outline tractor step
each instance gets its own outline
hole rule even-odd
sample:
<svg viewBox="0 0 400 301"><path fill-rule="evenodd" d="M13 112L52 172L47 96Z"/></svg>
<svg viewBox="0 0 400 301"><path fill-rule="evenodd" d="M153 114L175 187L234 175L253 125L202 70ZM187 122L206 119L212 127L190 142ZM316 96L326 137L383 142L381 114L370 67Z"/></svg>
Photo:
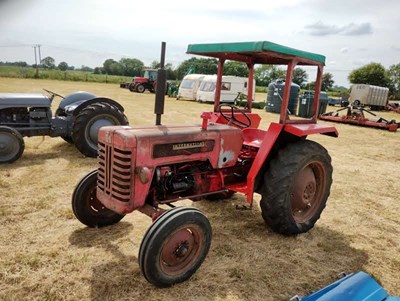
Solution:
<svg viewBox="0 0 400 301"><path fill-rule="evenodd" d="M228 189L236 192L240 192L246 194L248 191L248 187L246 182L242 182L244 183L237 183L229 185L226 185L226 189L227 187Z"/></svg>

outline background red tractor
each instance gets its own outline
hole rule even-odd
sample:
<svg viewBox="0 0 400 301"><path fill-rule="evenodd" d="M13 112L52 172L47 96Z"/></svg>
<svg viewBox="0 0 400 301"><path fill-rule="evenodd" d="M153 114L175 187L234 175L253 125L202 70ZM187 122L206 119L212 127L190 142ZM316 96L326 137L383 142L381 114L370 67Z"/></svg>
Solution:
<svg viewBox="0 0 400 301"><path fill-rule="evenodd" d="M191 126L169 126L161 125L164 103L165 76L164 63L165 43L163 43L155 105L156 127L102 127L99 132L99 145L98 168L90 173L79 182L72 196L72 205L75 216L84 224L90 227L99 227L115 224L131 211L138 210L151 217L153 221L142 241L138 258L142 273L150 283L162 287L185 281L197 270L205 258L210 247L212 234L210 223L203 213L193 207L176 207L171 203L184 199L198 200L204 198L226 198L237 192L244 194L251 209L254 191L262 196L260 204L263 218L268 226L277 232L286 235L293 235L309 231L318 220L327 202L332 181L331 157L323 146L305 138L313 133L337 137L338 133L333 126L317 124L317 118L322 75L325 60L324 56L263 41L253 42L189 45L186 53L218 58L218 68L214 112L202 112L202 123ZM267 129L259 129L260 116L251 112L254 70L254 64L273 64L288 65L279 123L273 121ZM316 66L317 71L315 99L312 118L288 120L288 104L293 71L296 65ZM243 110L231 105L220 105L220 99L223 68L225 60L245 62L249 68L248 109ZM167 205L173 209L167 210L159 205Z"/></svg>
<svg viewBox="0 0 400 301"><path fill-rule="evenodd" d="M156 91L157 85L157 76L158 70L154 69L145 69L143 77L134 77L131 83L121 83L120 86L122 88L127 88L132 92L144 93L147 90L152 93ZM169 83L166 83L165 92L166 94L168 87Z"/></svg>

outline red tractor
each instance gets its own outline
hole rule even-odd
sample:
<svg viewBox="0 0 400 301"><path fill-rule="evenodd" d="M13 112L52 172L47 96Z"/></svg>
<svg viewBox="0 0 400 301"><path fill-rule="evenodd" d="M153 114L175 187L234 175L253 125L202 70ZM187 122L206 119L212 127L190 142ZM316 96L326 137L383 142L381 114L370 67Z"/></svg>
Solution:
<svg viewBox="0 0 400 301"><path fill-rule="evenodd" d="M260 204L263 218L268 226L277 232L286 235L294 235L309 231L318 220L327 202L332 181L331 159L326 149L319 144L307 139L308 134L321 134L337 137L338 133L333 126L317 124L319 101L314 102L312 118L290 120L288 116L288 104L293 70L297 64L316 66L317 71L315 99L319 98L325 56L294 49L265 41L253 42L189 45L186 53L219 59L214 111L201 113L202 123L191 126L172 126L160 125L163 112L165 80L164 60L165 46L164 42L161 60L161 68L158 73L159 85L156 95L156 127L134 127L124 126L102 127L99 132L98 168L87 175L77 184L72 199L73 211L78 220L90 227L101 227L117 223L128 213L138 210L152 218L153 222L142 241L138 258L140 268L145 278L154 285L164 287L187 280L197 270L205 258L210 247L212 234L210 223L203 213L192 207L176 207L171 203L184 199L199 200L203 198L226 198L237 192L245 194L249 207L253 204L253 194L258 192L262 197ZM273 64L288 65L279 123L272 122L266 130L258 128L261 118L251 110L254 64ZM245 62L249 68L248 109L240 109L232 105L220 105L220 98L223 68L225 60ZM162 209L160 205L170 206L169 210Z"/></svg>
<svg viewBox="0 0 400 301"><path fill-rule="evenodd" d="M130 83L128 87L131 92L134 92L143 93L146 89L151 92L154 92L156 88L157 74L158 70L150 69L146 69L143 77L134 77L132 83Z"/></svg>

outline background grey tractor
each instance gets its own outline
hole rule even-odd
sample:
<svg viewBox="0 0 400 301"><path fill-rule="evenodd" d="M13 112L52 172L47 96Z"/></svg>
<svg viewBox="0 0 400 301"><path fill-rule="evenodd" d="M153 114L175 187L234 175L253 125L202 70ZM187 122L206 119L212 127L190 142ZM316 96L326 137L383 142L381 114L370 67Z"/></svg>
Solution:
<svg viewBox="0 0 400 301"><path fill-rule="evenodd" d="M77 92L64 96L58 94L44 89L50 95L8 93L0 94L0 163L10 163L20 158L24 150L24 144L23 137L40 136L62 137L66 141L75 145L84 156L97 157L97 148L98 131L100 127L111 125L127 125L128 121L124 113L124 108L118 103L111 99L97 96L87 92ZM57 96L63 98L54 115L51 110L51 106L52 100Z"/></svg>

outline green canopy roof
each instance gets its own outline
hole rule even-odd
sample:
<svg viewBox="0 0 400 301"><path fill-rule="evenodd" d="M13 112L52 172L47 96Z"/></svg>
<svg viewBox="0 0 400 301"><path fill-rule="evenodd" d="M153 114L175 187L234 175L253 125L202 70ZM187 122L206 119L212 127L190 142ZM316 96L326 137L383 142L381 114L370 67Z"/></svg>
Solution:
<svg viewBox="0 0 400 301"><path fill-rule="evenodd" d="M277 44L267 41L258 41L256 42L244 42L226 43L204 44L190 44L187 49L187 54L192 54L212 57L258 64L287 64L296 57L299 65L324 65L325 61L325 56L288 47Z"/></svg>

